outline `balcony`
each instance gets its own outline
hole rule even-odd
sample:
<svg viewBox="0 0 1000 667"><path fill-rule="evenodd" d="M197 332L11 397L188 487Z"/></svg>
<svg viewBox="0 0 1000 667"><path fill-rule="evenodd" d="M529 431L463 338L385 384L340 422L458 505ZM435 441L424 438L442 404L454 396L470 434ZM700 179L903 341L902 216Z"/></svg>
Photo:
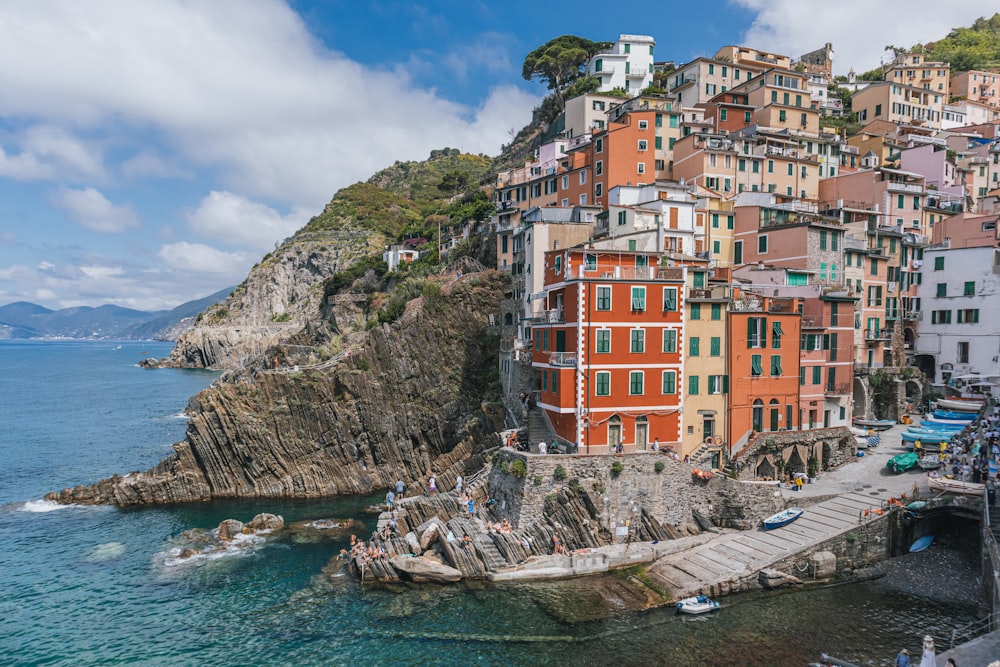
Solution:
<svg viewBox="0 0 1000 667"><path fill-rule="evenodd" d="M888 188L889 192L906 193L915 194L919 195L924 193L924 188L920 185L916 185L894 182L888 182Z"/></svg>
<svg viewBox="0 0 1000 667"><path fill-rule="evenodd" d="M567 280L576 279L605 280L634 280L650 281L661 280L678 281L683 279L683 269L679 267L649 266L629 267L620 266L600 269L589 269L585 266L575 266L568 269L566 275Z"/></svg>
<svg viewBox="0 0 1000 667"><path fill-rule="evenodd" d="M627 78L644 78L648 71L644 68L631 68L624 73Z"/></svg>
<svg viewBox="0 0 1000 667"><path fill-rule="evenodd" d="M865 330L865 340L873 342L884 341L890 340L891 332L885 328L880 330Z"/></svg>
<svg viewBox="0 0 1000 667"><path fill-rule="evenodd" d="M550 352L548 361L551 366L567 367L571 367L575 368L577 364L577 354L574 352Z"/></svg>
<svg viewBox="0 0 1000 667"><path fill-rule="evenodd" d="M838 383L834 385L827 385L824 390L824 394L833 396L848 395L852 393L851 384L849 383Z"/></svg>
<svg viewBox="0 0 1000 667"><path fill-rule="evenodd" d="M688 301L711 301L713 300L722 301L730 299L731 295L731 289L727 286L718 286L710 288L691 288L688 292Z"/></svg>
<svg viewBox="0 0 1000 667"><path fill-rule="evenodd" d="M825 328L820 318L813 316L801 316L801 329L820 329Z"/></svg>
<svg viewBox="0 0 1000 667"><path fill-rule="evenodd" d="M915 310L911 311L903 311L903 319L917 321L922 319L922 310Z"/></svg>

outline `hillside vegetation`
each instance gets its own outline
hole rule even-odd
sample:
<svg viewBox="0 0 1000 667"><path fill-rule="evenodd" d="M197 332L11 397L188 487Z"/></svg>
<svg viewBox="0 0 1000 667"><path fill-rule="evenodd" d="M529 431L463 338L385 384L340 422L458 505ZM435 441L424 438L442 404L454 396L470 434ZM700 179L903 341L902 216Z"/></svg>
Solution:
<svg viewBox="0 0 1000 667"><path fill-rule="evenodd" d="M989 18L982 17L976 20L971 27L954 28L945 38L923 46L929 60L949 62L953 71L981 70L1000 67L1000 12Z"/></svg>

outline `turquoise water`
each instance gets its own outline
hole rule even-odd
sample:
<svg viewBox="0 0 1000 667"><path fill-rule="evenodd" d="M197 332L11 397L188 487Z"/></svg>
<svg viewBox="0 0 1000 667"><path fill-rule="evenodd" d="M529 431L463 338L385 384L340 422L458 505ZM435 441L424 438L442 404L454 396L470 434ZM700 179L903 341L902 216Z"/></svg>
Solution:
<svg viewBox="0 0 1000 667"><path fill-rule="evenodd" d="M316 502L227 502L124 511L105 507L53 508L39 500L48 491L153 466L184 436L186 401L216 377L208 372L139 369L135 364L145 355L166 356L168 344L101 342L0 342L0 534L0 664L9 665L657 665L805 665L823 651L869 665L889 664L901 645L916 649L925 628L942 634L972 618L973 607L955 608L888 591L877 584L840 587L795 594L748 595L725 599L723 610L709 617L679 617L668 609L636 613L618 610L595 593L592 579L534 585L427 587L388 590L363 587L349 577L324 575L322 569L347 541L343 538L308 544L279 535L253 547L177 566L169 557L184 530L213 528L224 518L247 520L263 510L283 515L287 522L303 519L354 517L372 523L362 512L369 500L356 498Z"/></svg>

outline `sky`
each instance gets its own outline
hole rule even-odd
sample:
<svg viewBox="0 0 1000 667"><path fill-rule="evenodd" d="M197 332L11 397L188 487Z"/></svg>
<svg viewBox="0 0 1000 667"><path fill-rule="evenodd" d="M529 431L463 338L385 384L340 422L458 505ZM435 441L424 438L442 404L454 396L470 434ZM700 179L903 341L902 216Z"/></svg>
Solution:
<svg viewBox="0 0 1000 667"><path fill-rule="evenodd" d="M795 57L832 42L835 74L878 67L888 45L910 45L942 38L953 27L966 26L989 10L983 0L841 0L835 4L789 0L704 0L698 3L636 2L621 6L588 0L566 3L459 0L424 1L262 0L34 0L0 3L0 293L0 305L25 300L53 309L111 304L148 311L164 310L241 282L255 263L319 212L338 190L400 160L422 160L434 149L448 147L494 156L526 122L546 91L543 84L521 78L523 56L555 36L573 34L597 41L614 41L620 33L653 35L656 59L680 62L714 54L723 45L740 44Z"/></svg>

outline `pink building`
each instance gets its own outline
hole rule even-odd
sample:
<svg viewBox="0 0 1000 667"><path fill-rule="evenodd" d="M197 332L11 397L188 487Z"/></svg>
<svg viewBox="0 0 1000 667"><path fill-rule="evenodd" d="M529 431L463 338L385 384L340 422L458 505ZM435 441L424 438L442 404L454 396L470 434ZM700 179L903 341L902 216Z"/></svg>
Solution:
<svg viewBox="0 0 1000 667"><path fill-rule="evenodd" d="M957 72L951 75L951 96L964 97L972 101L979 102L996 107L1000 107L1000 75L996 72L990 72L973 70L971 71Z"/></svg>
<svg viewBox="0 0 1000 667"><path fill-rule="evenodd" d="M1000 214L991 214L985 215L965 212L944 219L932 229L932 244L937 245L948 241L950 248L991 247L1000 247L1000 236L997 231L997 225Z"/></svg>

